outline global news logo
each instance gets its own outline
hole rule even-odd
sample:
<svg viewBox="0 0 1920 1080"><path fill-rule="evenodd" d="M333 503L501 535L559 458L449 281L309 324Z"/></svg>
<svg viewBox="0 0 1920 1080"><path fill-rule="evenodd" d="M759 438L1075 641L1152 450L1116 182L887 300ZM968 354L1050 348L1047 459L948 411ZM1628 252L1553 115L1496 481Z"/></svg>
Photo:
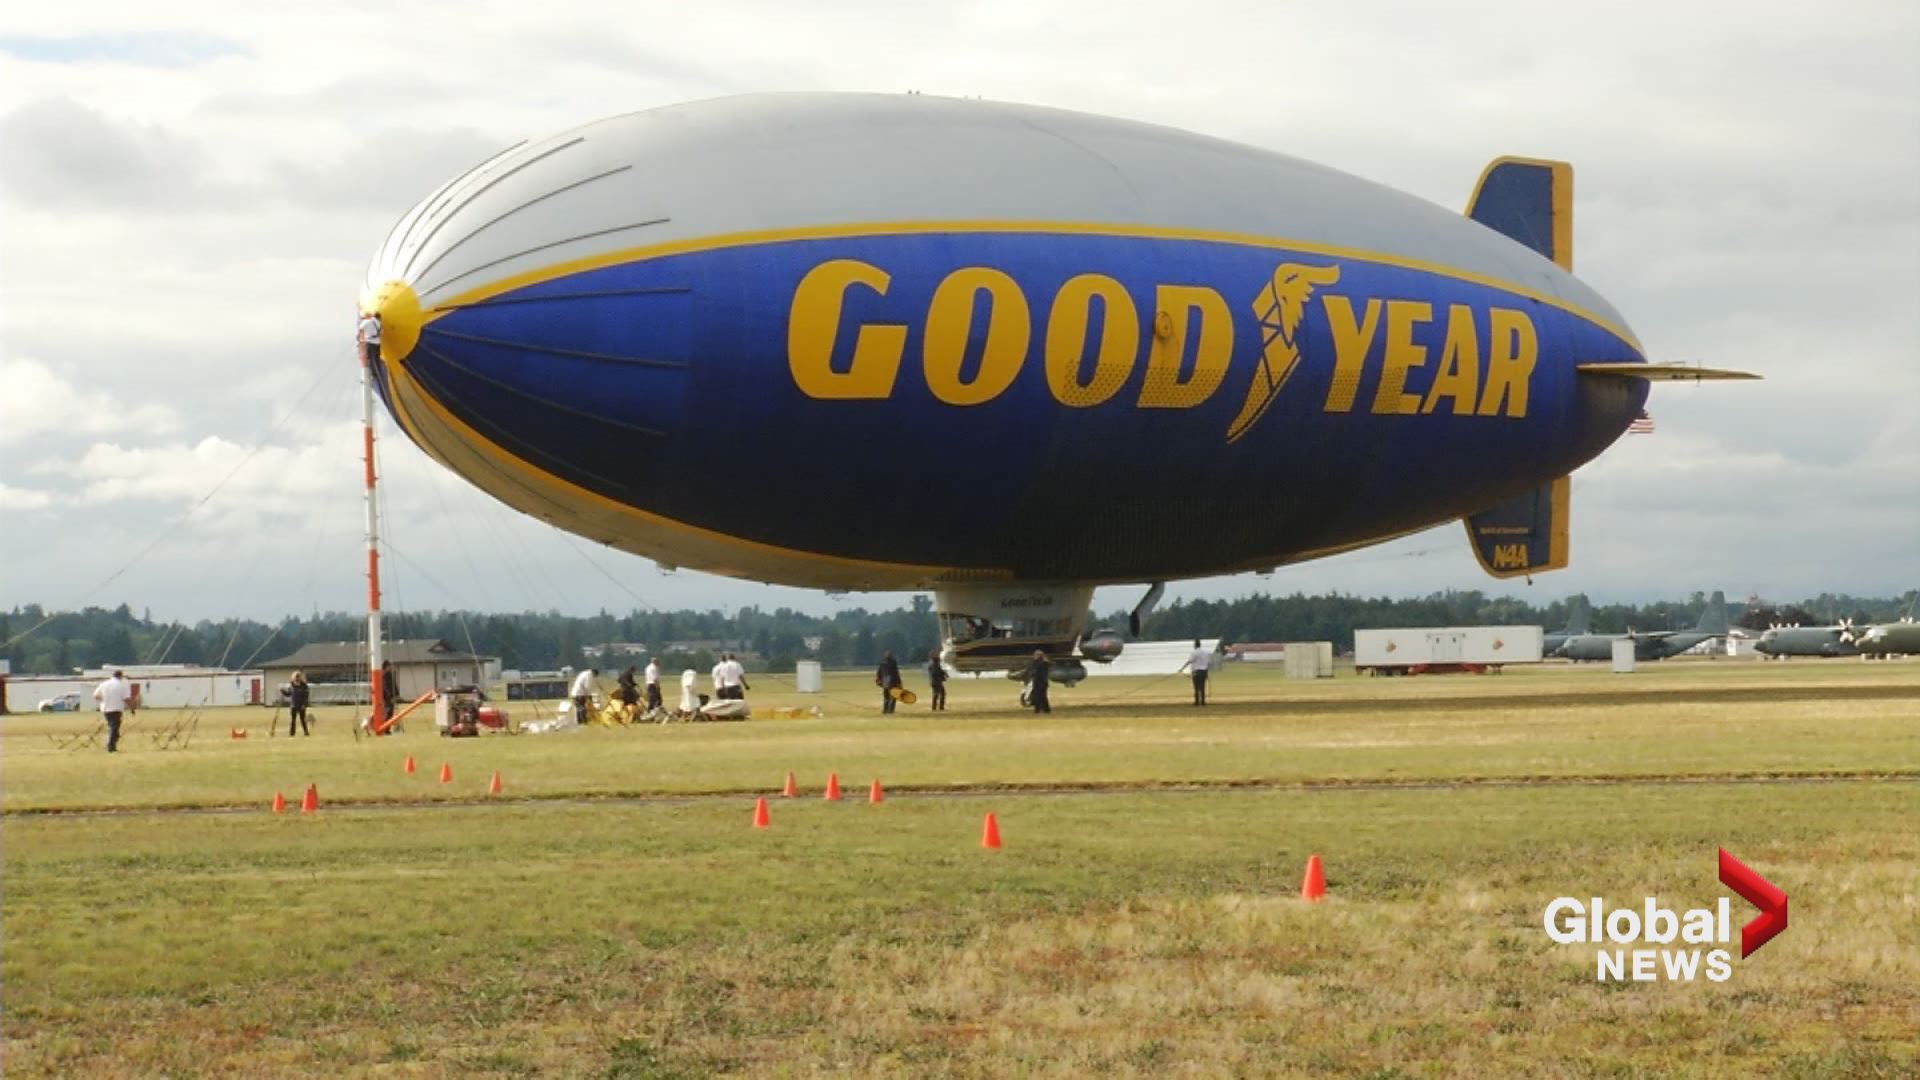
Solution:
<svg viewBox="0 0 1920 1080"><path fill-rule="evenodd" d="M1702 975L1712 982L1725 982L1732 974L1730 949L1705 947L1731 945L1731 901L1723 897L1711 908L1693 908L1680 913L1662 906L1656 897L1646 897L1641 907L1608 908L1601 898L1558 897L1546 906L1543 921L1546 934L1559 944L1609 944L1616 947L1596 949L1596 981L1693 981ZM1740 955L1743 960L1787 927L1788 896L1724 850L1719 849L1719 880L1761 911L1740 929Z"/></svg>

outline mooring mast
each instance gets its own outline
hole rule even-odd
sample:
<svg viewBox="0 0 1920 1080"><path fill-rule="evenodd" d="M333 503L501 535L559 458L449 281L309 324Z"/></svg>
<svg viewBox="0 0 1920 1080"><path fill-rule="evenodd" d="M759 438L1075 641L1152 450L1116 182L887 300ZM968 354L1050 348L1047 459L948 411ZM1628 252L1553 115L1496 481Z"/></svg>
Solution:
<svg viewBox="0 0 1920 1080"><path fill-rule="evenodd" d="M378 320L373 316L374 326L371 341L363 327L359 349L363 406L363 440L368 598L367 638L368 642L370 707L369 730L376 735L385 734L387 723L383 674L383 640L380 603L379 552L379 522L376 493L375 440L374 432L375 402L373 360L379 349Z"/></svg>

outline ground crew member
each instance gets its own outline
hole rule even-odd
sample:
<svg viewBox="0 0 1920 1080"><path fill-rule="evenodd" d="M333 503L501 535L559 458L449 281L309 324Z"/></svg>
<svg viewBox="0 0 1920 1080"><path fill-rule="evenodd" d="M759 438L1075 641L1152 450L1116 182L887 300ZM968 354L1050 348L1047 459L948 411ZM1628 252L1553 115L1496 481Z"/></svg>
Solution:
<svg viewBox="0 0 1920 1080"><path fill-rule="evenodd" d="M587 722L587 711L592 699L594 688L594 678L597 674L597 669L589 668L578 674L571 688L571 695L575 708L575 719L578 724L583 725Z"/></svg>
<svg viewBox="0 0 1920 1080"><path fill-rule="evenodd" d="M1050 714L1051 710L1048 692L1050 673L1049 662L1043 650L1036 650L1027 670L1027 676L1029 683L1029 703L1036 714Z"/></svg>
<svg viewBox="0 0 1920 1080"><path fill-rule="evenodd" d="M639 695L635 677L636 669L632 666L628 666L617 679L617 696L621 702L629 706L637 705L639 699Z"/></svg>
<svg viewBox="0 0 1920 1080"><path fill-rule="evenodd" d="M883 690L883 699L882 710L883 714L891 714L895 712L895 693L902 685L902 679L897 660L889 649L884 654L876 671L875 683Z"/></svg>
<svg viewBox="0 0 1920 1080"><path fill-rule="evenodd" d="M644 672L646 708L650 712L662 709L662 694L660 686L660 670L656 659L651 659Z"/></svg>
<svg viewBox="0 0 1920 1080"><path fill-rule="evenodd" d="M1193 642L1195 647L1188 661L1182 664L1182 669L1191 669L1194 696L1193 705L1199 707L1206 705L1206 688L1211 657L1211 652L1203 647L1201 641L1197 639Z"/></svg>
<svg viewBox="0 0 1920 1080"><path fill-rule="evenodd" d="M931 690L931 698L930 707L931 711L945 711L947 698L946 691L947 673L941 661L939 651L935 650L929 653L927 667Z"/></svg>
<svg viewBox="0 0 1920 1080"><path fill-rule="evenodd" d="M116 752L122 718L132 694L132 689L121 670L115 670L110 678L99 684L93 691L93 697L98 703L108 729L106 751L110 753Z"/></svg>
<svg viewBox="0 0 1920 1080"><path fill-rule="evenodd" d="M308 709L311 693L311 689L302 672L295 671L289 687L289 737L296 735L296 726L306 735L311 736Z"/></svg>
<svg viewBox="0 0 1920 1080"><path fill-rule="evenodd" d="M397 676L390 661L383 661L381 669L382 685L382 699L384 704L386 717L392 718L396 710L399 694L397 680Z"/></svg>
<svg viewBox="0 0 1920 1080"><path fill-rule="evenodd" d="M377 314L363 312L357 324L357 336L368 364L374 364L379 361L382 329L381 320Z"/></svg>
<svg viewBox="0 0 1920 1080"><path fill-rule="evenodd" d="M744 678L744 667L732 653L726 653L718 670L722 684L718 692L720 698L726 700L745 700L745 691L749 688Z"/></svg>

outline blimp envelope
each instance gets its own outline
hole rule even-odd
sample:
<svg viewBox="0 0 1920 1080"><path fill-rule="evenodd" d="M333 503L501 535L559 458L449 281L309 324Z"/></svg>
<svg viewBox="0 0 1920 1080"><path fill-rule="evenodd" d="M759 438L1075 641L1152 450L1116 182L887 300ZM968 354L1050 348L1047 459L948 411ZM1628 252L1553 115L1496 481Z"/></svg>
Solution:
<svg viewBox="0 0 1920 1080"><path fill-rule="evenodd" d="M1169 128L1055 110L914 95L786 94L723 99L620 116L512 148L444 184L400 219L371 262L361 303L384 322L376 385L401 427L427 452L504 502L583 536L663 562L759 580L841 589L1154 581L1275 566L1367 544L1525 499L1475 544L1505 572L1544 566L1564 514L1550 487L1619 436L1646 399L1640 344L1610 305L1553 259L1554 250L1405 194L1294 157ZM1544 197L1565 202L1550 171Z"/></svg>

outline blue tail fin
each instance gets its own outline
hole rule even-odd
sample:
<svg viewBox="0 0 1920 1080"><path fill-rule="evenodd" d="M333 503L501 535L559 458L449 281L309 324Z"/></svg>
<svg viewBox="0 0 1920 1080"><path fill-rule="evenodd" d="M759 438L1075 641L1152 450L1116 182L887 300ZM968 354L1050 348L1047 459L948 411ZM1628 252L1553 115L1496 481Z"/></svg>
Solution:
<svg viewBox="0 0 1920 1080"><path fill-rule="evenodd" d="M1564 476L1464 518L1473 552L1485 571L1496 578L1506 578L1565 568L1569 563L1570 477Z"/></svg>
<svg viewBox="0 0 1920 1080"><path fill-rule="evenodd" d="M1502 156L1485 168L1469 201L1466 216L1538 252L1566 270L1572 270L1572 166L1565 162Z"/></svg>

